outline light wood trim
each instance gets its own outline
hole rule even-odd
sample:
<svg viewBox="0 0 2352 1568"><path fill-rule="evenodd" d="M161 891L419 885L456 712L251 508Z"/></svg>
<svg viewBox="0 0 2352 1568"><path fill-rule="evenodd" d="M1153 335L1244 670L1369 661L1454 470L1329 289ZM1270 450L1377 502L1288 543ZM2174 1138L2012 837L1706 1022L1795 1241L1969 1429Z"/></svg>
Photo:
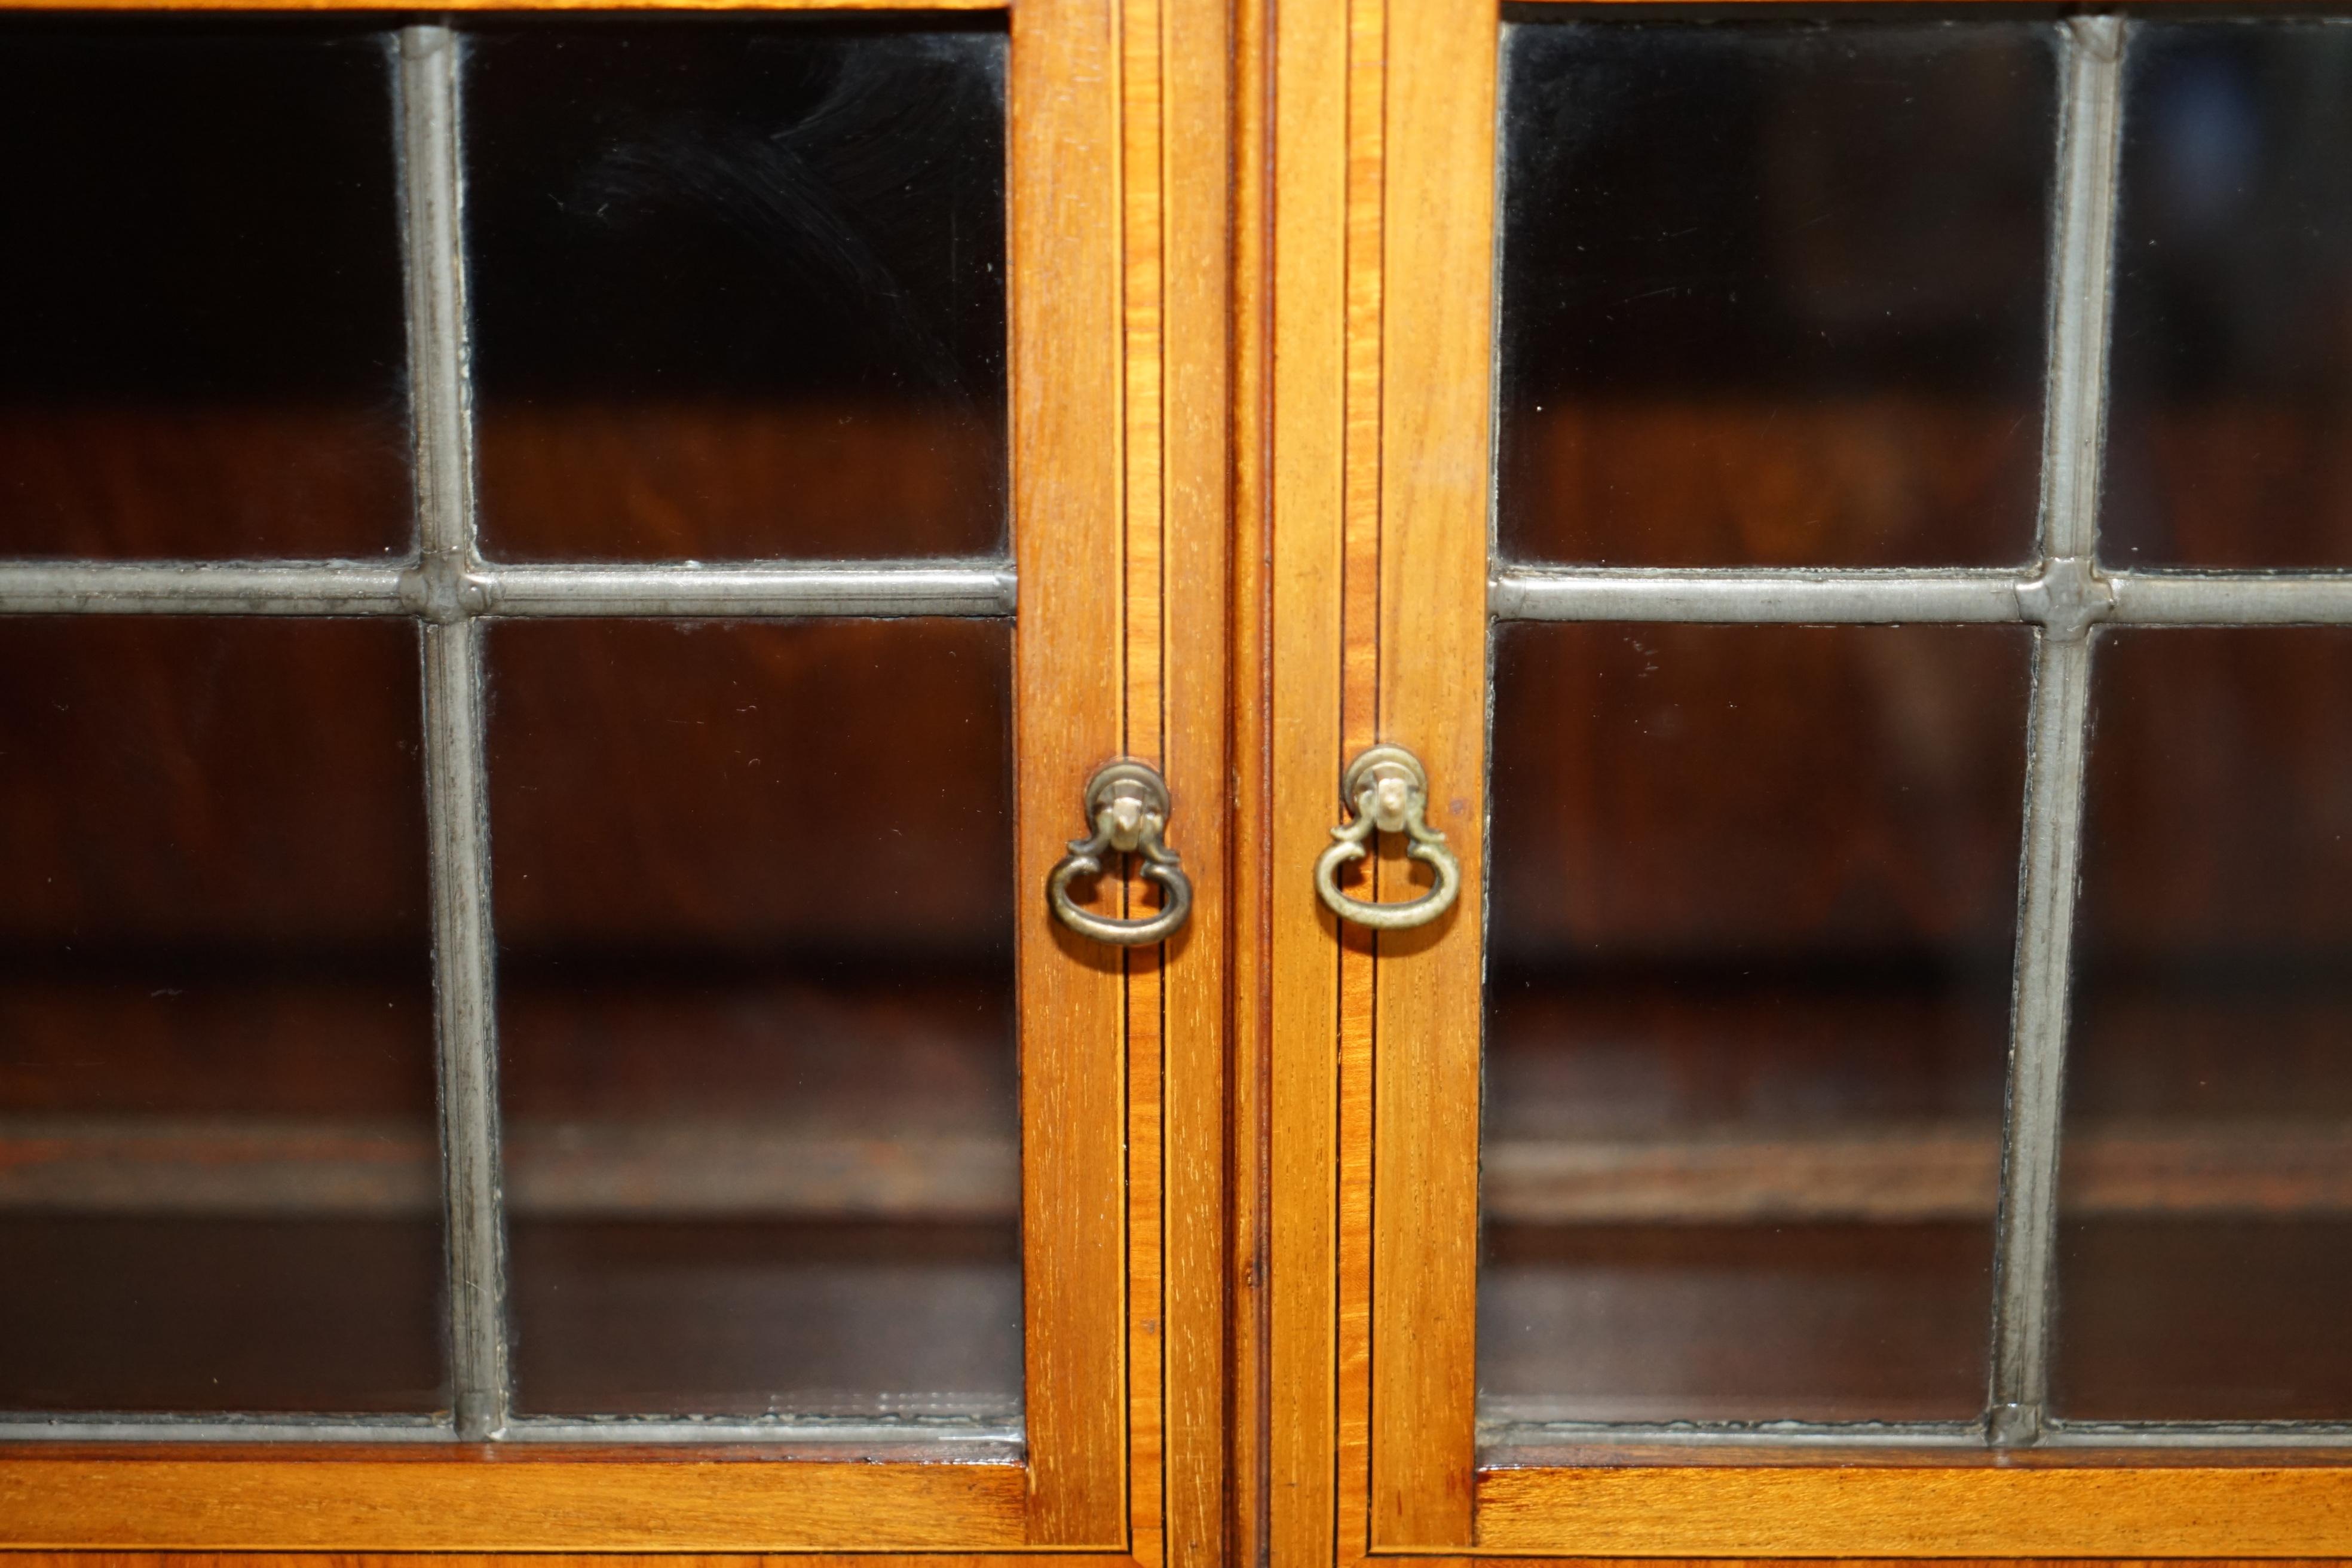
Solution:
<svg viewBox="0 0 2352 1568"><path fill-rule="evenodd" d="M1163 976L1165 1437L1164 1559L1173 1568L1216 1568L1224 1563L1227 1487L1226 1103L1230 965L1227 718L1231 496L1231 5L1227 0L1160 0L1163 389L1161 525L1165 553L1163 764L1182 825L1181 849L1195 882L1189 926L1171 946Z"/></svg>
<svg viewBox="0 0 2352 1568"><path fill-rule="evenodd" d="M1381 691L1382 405L1384 59L1386 0L1347 0L1345 361L1345 447L1342 490L1341 758L1351 758L1382 737ZM1371 1388L1373 1097L1376 1014L1376 944L1372 932L1349 922L1334 922L1339 944L1338 1097L1339 1163L1338 1326L1337 1547L1343 1561L1359 1560L1370 1548L1369 1464ZM1392 896L1400 881L1382 852L1365 861L1362 897ZM1324 781L1326 822L1336 823L1344 812L1333 770Z"/></svg>
<svg viewBox="0 0 2352 1568"><path fill-rule="evenodd" d="M1032 1543L1123 1547L1127 1531L1123 993L1119 951L1081 938L1053 919L1040 890L1079 816L1078 795L1092 770L1121 751L1122 286L1118 33L1112 0L1024 0L1013 14L1010 98L1013 493L1022 604L1016 629L1018 970L1023 1039L1024 1352Z"/></svg>
<svg viewBox="0 0 2352 1568"><path fill-rule="evenodd" d="M782 1554L599 1552L594 1554L396 1552L240 1552L226 1560L214 1552L30 1551L6 1553L5 1568L1146 1568L1125 1553L957 1552L856 1552Z"/></svg>
<svg viewBox="0 0 2352 1568"><path fill-rule="evenodd" d="M1311 887L1311 865L1330 838L1340 757L1342 502L1345 444L1347 0L1288 0L1272 9L1268 51L1273 77L1270 573L1268 758L1271 802L1266 855L1270 1055L1270 1556L1275 1564L1318 1564L1335 1561L1335 1275L1337 1268L1337 998L1339 935Z"/></svg>
<svg viewBox="0 0 2352 1568"><path fill-rule="evenodd" d="M1040 1554L961 1553L659 1554L605 1553L588 1555L449 1553L241 1553L226 1565L218 1554L152 1552L23 1552L7 1554L6 1568L1040 1568ZM1622 1563L1624 1558L1396 1554L1392 1560L1423 1568L1570 1568ZM2148 1558L2020 1559L2012 1557L1936 1558L1942 1568L2035 1568L2060 1561L2074 1568L2178 1568L2181 1559ZM2210 1557L2190 1560L2208 1568L2341 1568L2343 1558ZM1644 1568L1759 1568L1788 1559L1717 1558L1643 1558ZM1123 1554L1055 1552L1051 1568L1142 1568L1134 1558ZM1847 1558L1810 1559L1819 1568L1911 1568L1918 1558Z"/></svg>
<svg viewBox="0 0 2352 1568"><path fill-rule="evenodd" d="M1163 243L1161 165L1162 96L1159 0L1119 0L1125 494L1122 557L1123 752L1165 771L1165 603ZM1161 947L1125 950L1128 1177L1127 1321L1129 1454L1128 1541L1141 1562L1164 1562L1164 1233L1159 1204L1164 1167L1163 1081L1165 970ZM1131 877L1126 886L1126 915L1135 919L1158 902ZM1181 816L1171 819L1170 833L1181 847Z"/></svg>
<svg viewBox="0 0 2352 1568"><path fill-rule="evenodd" d="M2024 1556L2326 1556L2352 1552L2352 1469L2323 1466L2082 1467L1628 1467L1494 1470L1478 1479L1478 1534L1481 1552L1601 1555L1687 1554L1926 1557L2000 1553Z"/></svg>
<svg viewBox="0 0 2352 1568"><path fill-rule="evenodd" d="M1430 928L1383 935L1379 951L1370 1530L1376 1548L1464 1546L1470 1542L1474 1411L1484 801L1495 87L1498 18L1495 0L1417 0L1389 8L1387 39L1383 346L1381 512L1381 739L1410 746L1431 773L1430 818L1461 861L1465 892L1456 909Z"/></svg>
<svg viewBox="0 0 2352 1568"><path fill-rule="evenodd" d="M1017 1465L843 1464L754 1458L610 1457L571 1450L342 1460L219 1455L155 1457L152 1448L140 1455L0 1458L0 1546L288 1551L816 1551L1015 1548L1024 1542L1026 1473Z"/></svg>
<svg viewBox="0 0 2352 1568"><path fill-rule="evenodd" d="M1166 971L1158 949L1128 952L1128 1111L1129 1212L1127 1348L1129 1360L1127 1529L1130 1553L1142 1563L1164 1563L1167 1434L1165 1420L1166 1235L1160 1204L1166 1154L1164 1091ZM1129 887L1130 911L1140 916L1145 906L1140 889Z"/></svg>

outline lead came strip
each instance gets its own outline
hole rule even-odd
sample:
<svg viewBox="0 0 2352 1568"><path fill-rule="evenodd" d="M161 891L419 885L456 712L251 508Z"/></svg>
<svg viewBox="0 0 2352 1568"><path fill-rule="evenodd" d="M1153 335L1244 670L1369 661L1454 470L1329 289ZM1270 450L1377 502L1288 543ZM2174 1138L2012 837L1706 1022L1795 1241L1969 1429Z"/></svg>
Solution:
<svg viewBox="0 0 2352 1568"><path fill-rule="evenodd" d="M1994 1305L1988 1440L1995 1446L2031 1444L2042 1436L2048 1386L2048 1335L2053 1306L2064 1038L2081 837L2093 626L2113 607L2112 591L2090 569L2095 548L2126 24L2116 16L2074 18L2066 25L2066 92L2060 132L2057 253L2042 505L2044 569L2041 582L2037 666L2030 716L2027 790L2001 1199L1996 1224Z"/></svg>
<svg viewBox="0 0 2352 1568"><path fill-rule="evenodd" d="M2062 587L2056 599L2039 563L2025 572L1771 569L1505 568L1490 578L1489 612L1496 621L1822 625L2040 624L2075 613ZM2315 626L2352 624L2352 575L2100 573L2084 588L2100 599L2100 624L2123 626ZM5 569L0 569L0 599L5 596Z"/></svg>
<svg viewBox="0 0 2352 1568"><path fill-rule="evenodd" d="M404 597L425 616L423 700L430 836L452 1383L457 1436L477 1442L503 1433L510 1406L498 1116L495 1004L479 626L469 614L488 606L483 586L465 570L476 558L466 374L463 260L460 247L456 41L446 26L415 26L400 33L400 103L421 568L403 582Z"/></svg>
<svg viewBox="0 0 2352 1568"><path fill-rule="evenodd" d="M475 560L463 568L467 601L439 607L456 615L494 614L509 616L1003 617L1016 610L1016 581L1011 566L990 563L915 562L496 565ZM346 616L436 615L432 582L424 569L343 562L210 563L0 563L0 614Z"/></svg>

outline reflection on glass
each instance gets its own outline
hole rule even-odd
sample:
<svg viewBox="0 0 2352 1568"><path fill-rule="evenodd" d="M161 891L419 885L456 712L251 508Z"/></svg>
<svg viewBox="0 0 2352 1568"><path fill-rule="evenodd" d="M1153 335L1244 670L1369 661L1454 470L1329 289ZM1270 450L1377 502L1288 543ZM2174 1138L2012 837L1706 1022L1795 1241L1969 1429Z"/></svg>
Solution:
<svg viewBox="0 0 2352 1568"><path fill-rule="evenodd" d="M1507 24L1503 46L1498 529L1507 559L1643 564L1923 564L2011 563L2030 554L2040 450L2049 191L2054 142L2053 31L2039 24L1611 22Z"/></svg>
<svg viewBox="0 0 2352 1568"><path fill-rule="evenodd" d="M425 1412L444 1406L430 972L415 631L394 624L142 619L0 621L0 1408Z"/></svg>
<svg viewBox="0 0 2352 1568"><path fill-rule="evenodd" d="M0 200L13 232L0 250L0 295L9 300L6 347L0 354L0 556L366 556L405 549L411 536L400 237L387 39L339 26L17 20L0 26Z"/></svg>
<svg viewBox="0 0 2352 1568"><path fill-rule="evenodd" d="M2352 566L2352 33L2336 22L2136 24L2127 65L2102 556L2118 566L2265 567Z"/></svg>
<svg viewBox="0 0 2352 1568"><path fill-rule="evenodd" d="M490 549L508 557L860 557L994 553L1005 547L1004 33L1002 22L826 20L737 25L513 27L470 34L467 59L467 224L476 327L482 522Z"/></svg>
<svg viewBox="0 0 2352 1568"><path fill-rule="evenodd" d="M2344 1330L2352 1281L2352 631L2268 629L2105 633L2098 645L2074 1007L2070 1037L2053 1399L2060 1415L2086 1419L2352 1418L2352 1339Z"/></svg>
<svg viewBox="0 0 2352 1568"><path fill-rule="evenodd" d="M1010 625L940 621L698 626L644 622L514 624L494 632L490 768L501 982L500 1018L520 1400L531 1412L1011 1415L1021 1391L1018 1135L1012 970Z"/></svg>
<svg viewBox="0 0 2352 1568"><path fill-rule="evenodd" d="M1505 1420L1967 1419L1981 1408L2015 898L2028 639L1999 629L1517 626L1502 627L1496 645L1479 1347L1482 1414Z"/></svg>

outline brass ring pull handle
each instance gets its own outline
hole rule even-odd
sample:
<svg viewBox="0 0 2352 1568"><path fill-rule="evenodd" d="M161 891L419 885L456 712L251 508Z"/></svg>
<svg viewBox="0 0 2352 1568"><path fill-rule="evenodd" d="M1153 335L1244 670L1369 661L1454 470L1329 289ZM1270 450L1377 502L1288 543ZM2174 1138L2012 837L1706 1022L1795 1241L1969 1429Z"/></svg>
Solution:
<svg viewBox="0 0 2352 1568"><path fill-rule="evenodd" d="M1192 889L1176 854L1162 840L1171 808L1171 794L1158 771L1138 761L1116 761L1100 769L1087 784L1083 808L1094 829L1092 837L1069 842L1069 853L1055 866L1047 883L1048 900L1054 912L1067 927L1095 940L1120 946L1144 946L1160 942L1176 931L1189 917ZM1163 888L1166 901L1160 912L1143 919L1115 919L1097 915L1079 907L1068 895L1072 881L1101 873L1106 851L1137 853L1142 858L1142 876Z"/></svg>
<svg viewBox="0 0 2352 1568"><path fill-rule="evenodd" d="M1426 825L1427 774L1421 762L1403 747L1385 743L1364 750L1349 766L1342 780L1342 797L1354 811L1354 821L1331 829L1335 842L1318 857L1315 875L1317 890L1327 906L1345 920L1376 930L1411 929L1433 921L1454 904L1459 893L1460 868L1454 855L1445 847L1444 835ZM1349 897L1336 884L1340 868L1367 856L1366 842L1375 831L1402 832L1409 836L1408 857L1433 867L1437 884L1419 899L1394 904L1367 902Z"/></svg>

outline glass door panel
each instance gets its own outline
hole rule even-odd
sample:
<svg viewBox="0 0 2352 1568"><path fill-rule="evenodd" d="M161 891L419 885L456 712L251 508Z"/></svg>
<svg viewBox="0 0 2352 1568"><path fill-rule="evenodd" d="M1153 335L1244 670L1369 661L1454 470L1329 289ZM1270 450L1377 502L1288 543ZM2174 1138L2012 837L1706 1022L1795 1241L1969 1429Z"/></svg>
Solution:
<svg viewBox="0 0 2352 1568"><path fill-rule="evenodd" d="M1831 564L1866 566L2012 563L2031 553L2037 477L2055 79L2053 33L2033 22L1980 22L1969 27L1885 22L1590 19L1582 9L1523 7L1503 25L1501 48L1497 509L1498 547L1512 561L1654 565Z"/></svg>
<svg viewBox="0 0 2352 1568"><path fill-rule="evenodd" d="M2330 755L2333 633L2102 631L2099 624L2344 619L2337 583L2132 578L2147 563L2290 566L2327 560L2326 469L2309 444L2327 416L2333 337L2297 326L2340 270L2346 190L2303 85L2341 76L2338 29L2307 25L1867 21L1848 11L1769 21L1518 11L1502 27L1492 840L1479 1354L1483 1431L1501 1446L1669 1425L1849 1424L2017 1446L2083 1423L2341 1419L2343 1371L2322 1303L2342 1296L2338 1074L2296 1041L2331 1037ZM2116 438L2105 458L2109 502L2084 483L2105 410L2111 273ZM2038 491L2041 560L2012 574L1883 570L2017 560ZM2031 659L2023 637L1936 621L2038 624Z"/></svg>
<svg viewBox="0 0 2352 1568"><path fill-rule="evenodd" d="M348 622L35 617L0 620L0 840L8 892L0 900L0 1409L78 1412L236 1410L416 1415L446 1407L425 827L416 772L415 632L402 625Z"/></svg>
<svg viewBox="0 0 2352 1568"><path fill-rule="evenodd" d="M1020 1172L1012 935L1010 628L1001 622L732 624L588 621L500 626L490 643L492 827L499 915L506 1182L512 1237L518 1405L523 1412L959 1417L1016 1425L1021 1390Z"/></svg>
<svg viewBox="0 0 2352 1568"><path fill-rule="evenodd" d="M0 559L334 557L393 560L414 547L404 397L398 147L387 35L346 22L222 16L114 25L16 17L6 21L0 58L0 184L17 237L0 253L0 285L9 300L7 353L0 355Z"/></svg>
<svg viewBox="0 0 2352 1568"><path fill-rule="evenodd" d="M2352 1280L2352 902L2343 896L2352 862L2352 631L2315 629L2115 631L2103 638L2094 694L2080 949L2069 1053L2053 1401L2063 1414L2086 1420L2342 1420L2352 1415L2352 1352L2339 1326Z"/></svg>
<svg viewBox="0 0 2352 1568"><path fill-rule="evenodd" d="M470 31L465 113L485 546L509 559L1001 557L1007 548L1005 89L1008 36L1002 17L823 18L507 26Z"/></svg>
<svg viewBox="0 0 2352 1568"><path fill-rule="evenodd" d="M2010 981L2029 648L2022 635L1993 628L1728 627L1604 625L1507 625L1496 650L1478 1381L1488 1421L1967 1420L1981 1408Z"/></svg>
<svg viewBox="0 0 2352 1568"><path fill-rule="evenodd" d="M2352 288L2352 167L2342 156L2352 41L2340 18L2240 18L2137 29L2126 68L2114 333L2114 374L2101 556L2119 568L2274 569L2352 567L2352 468L2343 458L2352 433L2352 348L2341 328L2344 295Z"/></svg>

